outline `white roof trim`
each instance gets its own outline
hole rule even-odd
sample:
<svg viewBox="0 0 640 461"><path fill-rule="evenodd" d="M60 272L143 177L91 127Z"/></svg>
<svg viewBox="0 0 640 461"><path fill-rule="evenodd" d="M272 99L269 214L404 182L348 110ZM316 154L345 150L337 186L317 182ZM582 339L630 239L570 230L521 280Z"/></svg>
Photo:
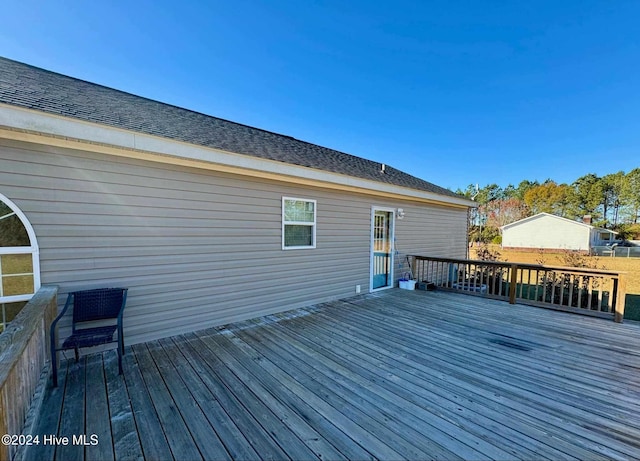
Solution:
<svg viewBox="0 0 640 461"><path fill-rule="evenodd" d="M117 128L4 104L0 104L0 127L58 137L94 144L106 145L127 150L145 152L158 155L158 161L170 163L167 158L176 158L280 175L284 177L299 178L361 189L405 196L409 199L413 198L457 206L468 207L478 206L473 202L464 198L450 197L434 193L325 171L221 150Z"/></svg>
<svg viewBox="0 0 640 461"><path fill-rule="evenodd" d="M590 229L596 229L600 231L604 231L609 232L613 234L618 234L617 232L609 230L610 229L600 228L581 222L562 217L544 212L542 212L535 215L527 217L509 224L500 227L501 231L502 230L521 224L528 221L532 221L540 217L545 216L564 221L573 224L586 227Z"/></svg>

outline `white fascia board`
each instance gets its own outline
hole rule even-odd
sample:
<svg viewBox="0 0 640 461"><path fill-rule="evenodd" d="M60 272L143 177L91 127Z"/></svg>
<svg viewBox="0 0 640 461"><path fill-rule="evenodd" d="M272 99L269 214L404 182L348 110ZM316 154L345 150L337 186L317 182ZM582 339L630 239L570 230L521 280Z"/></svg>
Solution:
<svg viewBox="0 0 640 461"><path fill-rule="evenodd" d="M559 218L556 216L545 212L541 212L541 213L523 218L519 220L502 226L501 228L502 230L519 225L526 222L533 221L542 217L546 216L554 218Z"/></svg>
<svg viewBox="0 0 640 461"><path fill-rule="evenodd" d="M410 199L424 200L463 207L477 207L476 203L464 198L450 197L430 192L413 189L297 165L235 153L127 130L13 106L0 103L0 127L93 144L105 145L127 150L144 152L157 155L159 161L170 163L170 157L273 174L290 178L300 178L354 188L404 196Z"/></svg>
<svg viewBox="0 0 640 461"><path fill-rule="evenodd" d="M563 221L580 226L589 228L590 229L594 229L594 226L577 221L544 212L542 212L535 215L527 217L517 221L501 226L500 229L502 230L522 224L522 223L535 220L545 216L550 217L554 219Z"/></svg>

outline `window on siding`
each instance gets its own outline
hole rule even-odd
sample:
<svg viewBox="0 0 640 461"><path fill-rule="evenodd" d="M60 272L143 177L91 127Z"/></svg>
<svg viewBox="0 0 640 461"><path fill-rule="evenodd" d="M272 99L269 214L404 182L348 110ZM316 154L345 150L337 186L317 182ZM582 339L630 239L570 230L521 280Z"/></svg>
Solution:
<svg viewBox="0 0 640 461"><path fill-rule="evenodd" d="M316 201L313 200L283 197L282 208L282 245L283 249L311 248L315 248L316 244Z"/></svg>
<svg viewBox="0 0 640 461"><path fill-rule="evenodd" d="M25 215L7 198L0 194L0 332L10 322L40 286L39 267L39 253L33 230Z"/></svg>

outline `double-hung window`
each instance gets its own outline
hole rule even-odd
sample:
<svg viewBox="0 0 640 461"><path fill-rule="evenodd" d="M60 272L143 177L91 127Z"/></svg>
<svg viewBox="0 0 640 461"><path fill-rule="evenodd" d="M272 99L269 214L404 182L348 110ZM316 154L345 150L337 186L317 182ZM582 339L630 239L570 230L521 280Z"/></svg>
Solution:
<svg viewBox="0 0 640 461"><path fill-rule="evenodd" d="M293 249L316 248L316 200L283 197L282 202L282 249Z"/></svg>

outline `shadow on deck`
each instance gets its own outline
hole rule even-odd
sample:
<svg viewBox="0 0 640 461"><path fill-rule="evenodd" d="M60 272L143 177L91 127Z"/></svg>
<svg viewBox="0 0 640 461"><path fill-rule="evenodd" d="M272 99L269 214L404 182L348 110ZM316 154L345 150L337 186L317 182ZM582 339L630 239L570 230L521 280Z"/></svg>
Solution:
<svg viewBox="0 0 640 461"><path fill-rule="evenodd" d="M640 459L640 325L630 322L625 324L451 293L392 290L374 295L367 295L126 348L124 376L118 376L115 351L92 355L63 365L60 388L48 388L38 427L41 444L24 451L26 459L50 460L169 459L333 459ZM62 437L69 437L69 445L57 445ZM41 443L48 434L51 444Z"/></svg>

